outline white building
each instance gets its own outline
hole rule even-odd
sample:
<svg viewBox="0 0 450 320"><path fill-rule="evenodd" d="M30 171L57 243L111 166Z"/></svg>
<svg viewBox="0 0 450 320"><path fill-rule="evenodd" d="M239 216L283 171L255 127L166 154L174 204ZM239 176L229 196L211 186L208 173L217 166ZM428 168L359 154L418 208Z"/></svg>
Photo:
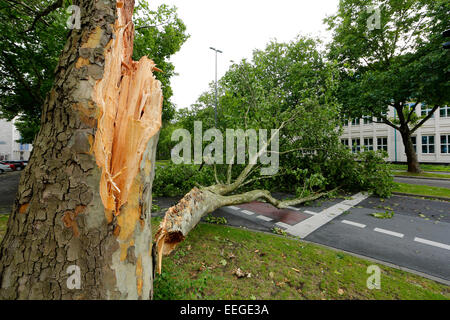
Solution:
<svg viewBox="0 0 450 320"><path fill-rule="evenodd" d="M365 148L371 150L376 150L383 149L387 151L389 156L388 161L395 162L407 162L404 145L400 133L393 128L385 124L373 123L371 117L365 117L361 119L354 119L344 124L344 132L341 138L342 143L349 146L354 153ZM417 154L419 162L424 163L450 163L450 106L445 106L436 111L432 118L431 118L413 134L413 141ZM426 106L422 106L416 110L418 116L426 115L432 110ZM388 118L393 118L397 116L395 110L391 108L388 114Z"/></svg>
<svg viewBox="0 0 450 320"><path fill-rule="evenodd" d="M0 160L27 160L29 159L32 148L31 144L22 144L15 142L20 139L20 134L16 128L14 124L14 120L10 122L4 119L0 119Z"/></svg>

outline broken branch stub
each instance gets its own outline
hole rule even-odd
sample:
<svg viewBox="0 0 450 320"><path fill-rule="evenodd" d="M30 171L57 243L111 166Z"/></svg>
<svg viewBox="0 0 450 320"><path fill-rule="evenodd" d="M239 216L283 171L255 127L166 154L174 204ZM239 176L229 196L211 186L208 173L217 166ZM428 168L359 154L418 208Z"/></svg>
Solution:
<svg viewBox="0 0 450 320"><path fill-rule="evenodd" d="M117 12L118 16L115 25L115 38L111 40L106 49L104 73L102 79L97 82L94 88L94 100L99 108L98 128L94 144L94 149L97 165L103 170L100 185L100 194L109 222L120 213L122 206L127 203L132 185L139 171L143 155L150 139L159 132L162 122L162 104L163 100L161 84L154 76L152 71L156 69L154 62L146 57L141 58L138 63L132 60L134 33L134 26L131 19L133 11L130 1L117 1Z"/></svg>

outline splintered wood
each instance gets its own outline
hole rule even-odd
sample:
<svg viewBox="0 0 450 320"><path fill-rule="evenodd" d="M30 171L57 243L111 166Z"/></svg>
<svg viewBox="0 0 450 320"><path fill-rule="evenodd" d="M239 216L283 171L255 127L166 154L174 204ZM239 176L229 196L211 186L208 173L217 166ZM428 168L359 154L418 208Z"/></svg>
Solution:
<svg viewBox="0 0 450 320"><path fill-rule="evenodd" d="M94 88L94 99L99 109L98 128L95 139L94 150L97 164L102 170L100 189L101 198L109 219L120 214L121 207L127 202L134 179L139 172L142 158L150 138L158 132L161 126L162 103L163 99L160 82L154 77L153 72L155 66L154 62L146 57L141 58L139 62L132 61L134 34L134 26L132 22L133 8L129 1L118 1L117 7L118 17L115 24L115 37L108 45L105 55L105 64L103 78L97 82Z"/></svg>

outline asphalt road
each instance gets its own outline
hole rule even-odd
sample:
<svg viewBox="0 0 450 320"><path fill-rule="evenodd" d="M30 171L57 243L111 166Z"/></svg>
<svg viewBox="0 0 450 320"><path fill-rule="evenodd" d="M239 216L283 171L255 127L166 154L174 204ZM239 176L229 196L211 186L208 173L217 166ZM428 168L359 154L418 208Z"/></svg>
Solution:
<svg viewBox="0 0 450 320"><path fill-rule="evenodd" d="M214 216L222 216L227 218L229 225L260 231L270 232L276 227L284 230L288 233L298 236L303 234L302 238L308 241L343 250L420 272L443 280L450 284L450 202L426 200L399 196L394 196L382 202L379 198L369 197L353 206L345 205L345 199L337 199L332 201L318 202L308 207L300 207L295 210L278 210L272 207L272 211L256 203L231 207L225 207L214 212ZM396 213L392 219L378 219L372 216L372 213L384 212L390 209Z"/></svg>
<svg viewBox="0 0 450 320"><path fill-rule="evenodd" d="M423 185L435 187L439 187L446 188L450 189L450 179L448 180L444 180L424 179L409 178L398 177L394 177L394 181L400 183L412 184L419 185ZM449 194L450 196L450 192L449 190Z"/></svg>
<svg viewBox="0 0 450 320"><path fill-rule="evenodd" d="M21 171L15 171L13 172L9 172L0 174L0 214L10 214L15 198L18 187Z"/></svg>

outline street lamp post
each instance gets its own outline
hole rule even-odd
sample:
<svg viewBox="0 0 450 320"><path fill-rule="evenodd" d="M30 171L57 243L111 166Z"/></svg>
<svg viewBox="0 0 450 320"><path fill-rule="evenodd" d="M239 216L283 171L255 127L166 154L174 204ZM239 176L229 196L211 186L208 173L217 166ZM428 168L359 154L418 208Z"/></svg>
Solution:
<svg viewBox="0 0 450 320"><path fill-rule="evenodd" d="M214 51L215 51L215 126L217 129L217 108L218 102L217 85L217 54L220 53L224 53L220 50L216 49L212 47L209 48Z"/></svg>

